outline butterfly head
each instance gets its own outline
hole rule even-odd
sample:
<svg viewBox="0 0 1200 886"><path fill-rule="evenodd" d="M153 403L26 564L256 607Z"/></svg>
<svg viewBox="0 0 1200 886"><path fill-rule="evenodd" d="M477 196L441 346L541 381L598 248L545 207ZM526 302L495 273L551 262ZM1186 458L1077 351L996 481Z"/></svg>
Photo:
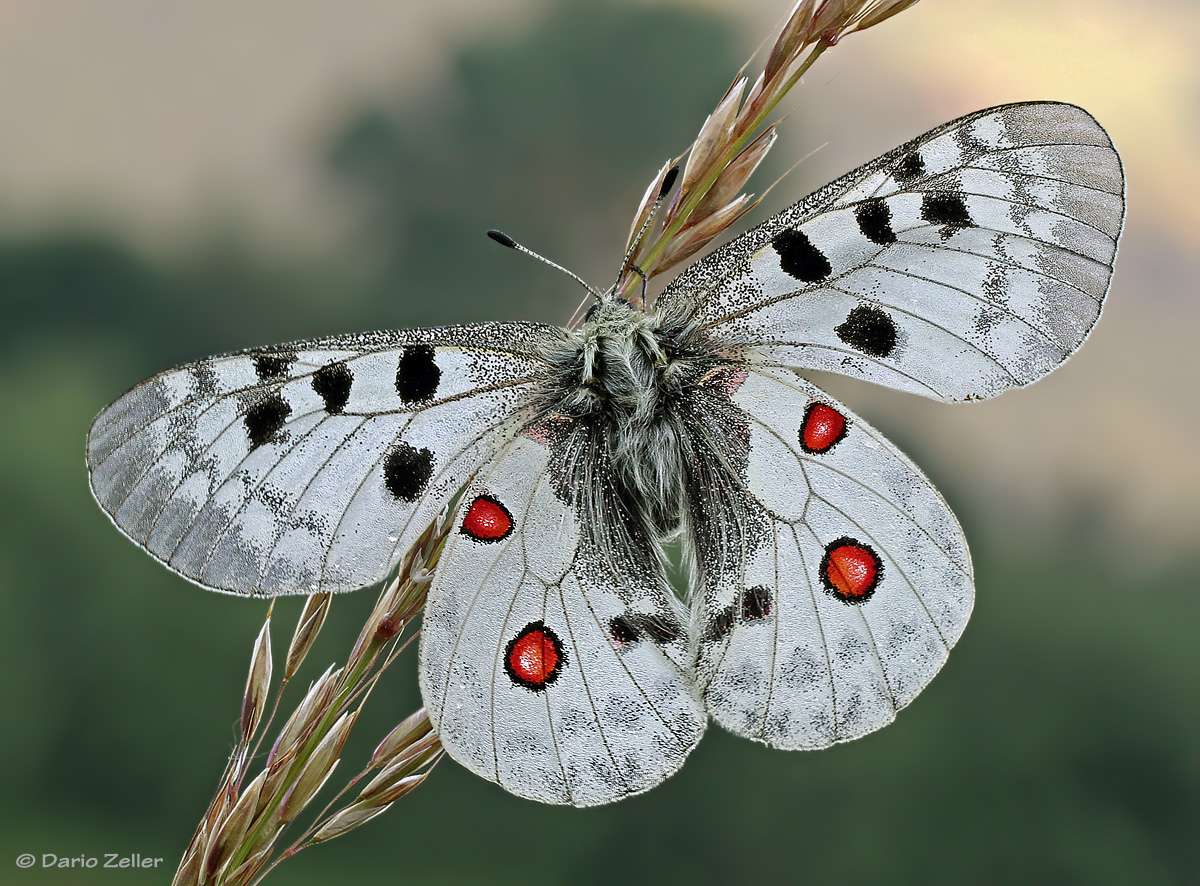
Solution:
<svg viewBox="0 0 1200 886"><path fill-rule="evenodd" d="M624 299L606 298L591 307L580 330L580 384L599 387L620 405L655 385L656 368L662 366L666 359L657 335L653 319L640 312Z"/></svg>
<svg viewBox="0 0 1200 886"><path fill-rule="evenodd" d="M585 324L593 320L600 311L603 306L607 305L616 307L616 309L609 311L610 315L622 316L628 311L637 311L628 300L620 297L613 297L610 293L593 304L588 308L584 316L584 322ZM619 310L622 308L626 310Z"/></svg>

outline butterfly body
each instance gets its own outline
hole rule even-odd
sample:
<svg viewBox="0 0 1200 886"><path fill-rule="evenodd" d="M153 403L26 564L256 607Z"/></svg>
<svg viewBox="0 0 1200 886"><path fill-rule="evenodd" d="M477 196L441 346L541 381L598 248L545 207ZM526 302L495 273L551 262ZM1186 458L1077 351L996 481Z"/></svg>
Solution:
<svg viewBox="0 0 1200 886"><path fill-rule="evenodd" d="M557 429L554 435L561 450L592 453L603 448L612 470L593 485L613 484L611 494L622 501L629 521L638 522L657 542L678 534L687 496L688 450L697 445L688 407L691 393L709 371L737 359L735 351L685 324L666 320L654 313L644 314L620 299L607 298L592 307L577 336L573 336L548 377L534 410ZM563 481L568 489L587 485L583 474Z"/></svg>
<svg viewBox="0 0 1200 886"><path fill-rule="evenodd" d="M463 765L519 795L546 802L593 806L645 791L678 770L712 718L737 734L786 750L818 748L866 734L888 723L936 674L965 627L974 600L971 564L962 530L944 500L915 465L867 423L793 371L828 370L945 401L983 399L1041 378L1077 350L1100 315L1123 219L1124 181L1119 159L1103 129L1079 107L1037 101L981 111L939 127L822 188L681 272L646 312L604 296L575 331L533 323L490 323L328 338L241 352L178 367L140 384L99 414L88 437L92 493L120 529L169 567L204 587L248 596L350 590L382 579L451 494L468 484L431 587L423 623L419 676L426 707L447 751ZM668 580L666 545L678 540L687 586L677 591Z"/></svg>
<svg viewBox="0 0 1200 886"><path fill-rule="evenodd" d="M679 478L679 448L676 441L673 403L680 389L681 375L686 369L683 362L668 354L672 349L652 320L623 302L609 300L596 304L580 330L578 345L549 392L547 408L587 432L610 451L614 472L626 494L646 503L645 512L653 516L651 522L666 529L674 516L681 493Z"/></svg>

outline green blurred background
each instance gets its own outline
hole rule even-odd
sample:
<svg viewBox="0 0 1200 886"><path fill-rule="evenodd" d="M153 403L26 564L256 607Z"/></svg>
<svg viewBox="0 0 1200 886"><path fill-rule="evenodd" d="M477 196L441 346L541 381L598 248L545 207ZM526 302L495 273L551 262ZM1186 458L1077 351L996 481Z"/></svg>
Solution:
<svg viewBox="0 0 1200 886"><path fill-rule="evenodd" d="M87 495L83 440L93 414L131 384L164 367L225 350L332 332L502 318L565 321L579 294L551 272L486 241L482 231L497 226L600 284L610 280L635 202L660 162L686 145L744 58L785 11L783 0L739 4L542 0L237 4L10 0L0 11L0 597L0 690L7 709L0 735L0 883L164 882L170 873L16 870L18 853L161 855L172 871L232 746L249 647L266 607L200 591L164 570L119 536ZM1003 882L1200 883L1200 657L1197 653L1200 473L1195 461L1199 239L1197 12L1187 0L1142 4L981 0L971 4L924 3L869 34L850 38L806 78L759 190L801 155L819 149L770 195L757 217L932 125L990 104L1038 97L1080 102L1107 124L1127 163L1131 207L1110 308L1084 351L1052 379L994 402L955 409L835 380L829 386L899 442L938 484L961 518L975 554L978 600L972 623L944 671L891 728L822 753L778 753L712 729L681 773L645 796L586 812L545 807L514 798L445 761L423 787L369 826L284 864L271 882ZM418 702L411 654L396 666L357 728L346 769ZM305 678L341 658L372 601L362 594L339 598ZM298 601L279 606L275 643L285 645Z"/></svg>

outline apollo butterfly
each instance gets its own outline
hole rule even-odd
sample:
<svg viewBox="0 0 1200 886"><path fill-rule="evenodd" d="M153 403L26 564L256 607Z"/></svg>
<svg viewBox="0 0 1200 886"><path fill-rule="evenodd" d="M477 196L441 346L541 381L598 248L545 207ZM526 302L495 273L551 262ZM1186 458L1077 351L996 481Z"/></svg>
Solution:
<svg viewBox="0 0 1200 886"><path fill-rule="evenodd" d="M551 803L596 805L645 791L678 770L712 718L728 730L781 749L819 748L864 735L890 722L936 674L965 627L973 602L972 568L962 531L944 500L915 466L868 424L791 370L823 369L949 402L985 398L1037 381L1077 350L1100 315L1124 214L1122 165L1106 133L1087 112L1069 105L1037 101L984 110L943 125L831 183L690 266L645 311L606 294L578 328L499 322L340 336L238 352L182 366L142 382L100 413L88 434L87 459L94 496L123 533L173 570L205 588L249 596L352 590L381 580L453 493L470 480L429 594L421 642L420 685L430 717L451 757L517 795ZM687 593L675 593L665 575L663 545L680 540L689 570Z"/></svg>

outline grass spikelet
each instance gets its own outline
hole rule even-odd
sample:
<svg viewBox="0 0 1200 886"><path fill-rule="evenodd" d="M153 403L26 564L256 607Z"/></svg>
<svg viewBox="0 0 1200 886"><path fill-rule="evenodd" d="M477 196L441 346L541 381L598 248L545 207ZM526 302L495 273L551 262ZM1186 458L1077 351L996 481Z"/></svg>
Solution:
<svg viewBox="0 0 1200 886"><path fill-rule="evenodd" d="M318 842L325 842L364 824L422 783L443 753L423 708L403 720L382 739L365 767L345 785L286 848L279 849L284 833L307 809L336 771L360 710L380 676L412 638L401 643L407 625L419 615L457 503L453 500L422 534L386 582L343 667L330 666L310 686L275 737L258 773L244 785L245 771L253 765L266 732L279 709L281 693L309 653L329 612L330 595L314 594L305 603L292 638L270 716L263 720L270 695L273 669L270 639L271 608L254 644L243 698L239 737L217 791L182 858L173 882L177 886L247 886L258 882L281 861ZM344 794L374 771L375 775L350 803L334 808Z"/></svg>
<svg viewBox="0 0 1200 886"><path fill-rule="evenodd" d="M918 0L798 0L768 53L763 69L747 93L747 78L739 75L708 116L688 150L683 176L659 223L636 248L616 287L616 294L641 307L637 294L643 285L642 273L647 280L677 270L681 263L707 246L757 203L750 194L740 193L752 173L761 163L775 141L774 127L765 123L783 97L828 49L838 44L845 35L871 28L915 4ZM643 199L631 230L636 232L646 214L647 201ZM657 192L653 182L646 195ZM663 180L661 171L654 182Z"/></svg>

